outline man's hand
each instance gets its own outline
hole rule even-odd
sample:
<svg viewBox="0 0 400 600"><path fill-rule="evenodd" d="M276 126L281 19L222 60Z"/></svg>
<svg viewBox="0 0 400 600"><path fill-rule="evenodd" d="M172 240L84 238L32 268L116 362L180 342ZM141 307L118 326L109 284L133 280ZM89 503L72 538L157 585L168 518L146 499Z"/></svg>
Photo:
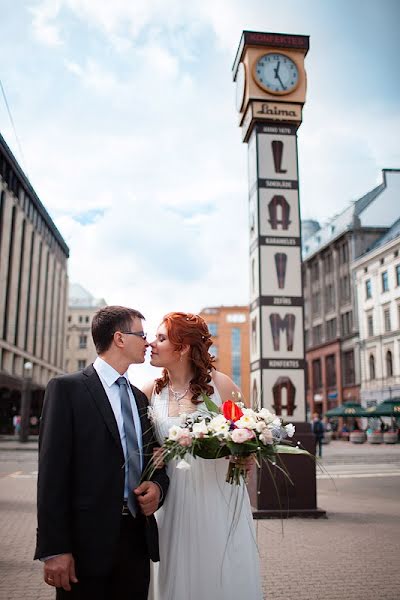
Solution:
<svg viewBox="0 0 400 600"><path fill-rule="evenodd" d="M138 502L142 512L145 516L149 516L153 514L157 509L159 504L160 494L160 489L158 485L151 481L145 481L139 486L134 490Z"/></svg>
<svg viewBox="0 0 400 600"><path fill-rule="evenodd" d="M44 564L44 580L48 585L63 589L67 591L71 590L70 582L77 583L78 581L75 572L75 564L74 559L71 553L66 554L62 554L46 560Z"/></svg>

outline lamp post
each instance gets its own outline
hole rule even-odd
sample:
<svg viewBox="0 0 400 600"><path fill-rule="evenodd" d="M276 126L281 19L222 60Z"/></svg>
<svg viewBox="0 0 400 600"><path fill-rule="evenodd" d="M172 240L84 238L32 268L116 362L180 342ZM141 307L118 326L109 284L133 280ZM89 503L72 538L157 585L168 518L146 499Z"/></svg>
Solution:
<svg viewBox="0 0 400 600"><path fill-rule="evenodd" d="M31 404L31 387L33 364L28 361L24 363L24 367L23 382L21 400L21 424L19 440L22 444L28 441L29 433L30 406Z"/></svg>

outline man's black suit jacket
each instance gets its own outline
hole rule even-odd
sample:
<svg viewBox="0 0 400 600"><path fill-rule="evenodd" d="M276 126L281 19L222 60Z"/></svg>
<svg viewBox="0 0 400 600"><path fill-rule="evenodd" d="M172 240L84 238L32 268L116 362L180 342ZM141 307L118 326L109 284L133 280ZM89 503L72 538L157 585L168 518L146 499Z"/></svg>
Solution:
<svg viewBox="0 0 400 600"><path fill-rule="evenodd" d="M37 494L38 512L37 544L35 559L62 553L72 553L77 565L78 575L103 575L111 570L113 554L119 537L124 490L124 457L117 424L109 401L95 368L91 365L82 371L50 380L46 390L40 428L38 490ZM156 443L150 422L147 416L147 398L140 390L132 385L141 421L145 471ZM159 560L157 527L154 516L146 517L146 536L149 555L152 560ZM152 478L161 486L164 498L168 488L168 478L164 470L156 470Z"/></svg>

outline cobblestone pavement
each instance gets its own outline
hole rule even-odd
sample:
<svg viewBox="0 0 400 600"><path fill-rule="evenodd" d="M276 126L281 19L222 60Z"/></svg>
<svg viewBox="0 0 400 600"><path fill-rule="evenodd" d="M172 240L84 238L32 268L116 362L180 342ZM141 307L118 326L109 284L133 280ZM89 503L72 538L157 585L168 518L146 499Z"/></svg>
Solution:
<svg viewBox="0 0 400 600"><path fill-rule="evenodd" d="M264 593L267 600L400 600L400 571L399 567L400 545L400 478L393 473L400 461L400 445L393 450L376 451L369 464L351 466L351 459L326 466L332 478L318 479L318 506L328 511L328 519L259 520L255 522L261 561ZM35 537L35 525L36 452L27 448L24 452L2 451L0 442L0 600L45 600L54 598L54 592L42 580L42 564L32 561ZM399 457L393 465L382 459L388 454ZM344 472L346 476L342 479L333 476Z"/></svg>

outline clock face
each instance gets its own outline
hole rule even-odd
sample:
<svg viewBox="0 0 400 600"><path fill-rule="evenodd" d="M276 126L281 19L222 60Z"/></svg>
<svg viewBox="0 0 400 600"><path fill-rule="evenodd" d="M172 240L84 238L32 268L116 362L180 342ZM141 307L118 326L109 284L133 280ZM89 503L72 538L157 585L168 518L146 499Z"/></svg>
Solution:
<svg viewBox="0 0 400 600"><path fill-rule="evenodd" d="M236 107L239 113L242 108L244 97L246 78L245 68L243 63L240 63L238 69L236 77Z"/></svg>
<svg viewBox="0 0 400 600"><path fill-rule="evenodd" d="M296 88L299 82L299 73L298 68L294 61L286 55L279 53L269 53L260 57L257 61L254 68L254 77L257 84L263 89L270 93L278 95L288 94Z"/></svg>

